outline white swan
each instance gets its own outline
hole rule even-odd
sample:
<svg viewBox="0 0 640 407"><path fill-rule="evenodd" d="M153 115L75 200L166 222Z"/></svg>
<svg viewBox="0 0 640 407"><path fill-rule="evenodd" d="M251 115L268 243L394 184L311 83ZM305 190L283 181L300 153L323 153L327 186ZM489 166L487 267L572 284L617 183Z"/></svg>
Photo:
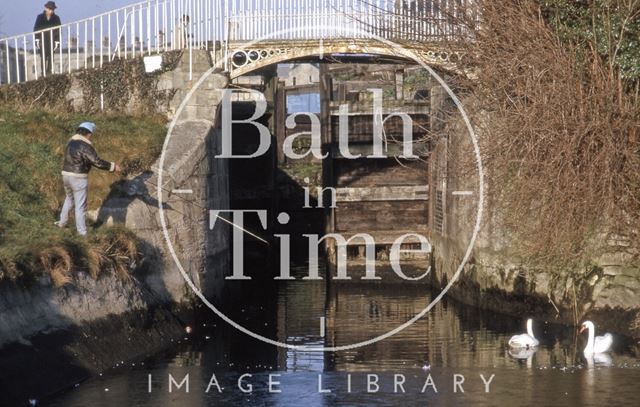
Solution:
<svg viewBox="0 0 640 407"><path fill-rule="evenodd" d="M515 348L529 348L538 346L539 342L535 337L532 330L532 319L527 319L527 333L512 336L508 343L510 347Z"/></svg>
<svg viewBox="0 0 640 407"><path fill-rule="evenodd" d="M597 366L604 367L610 367L613 365L613 361L611 357L608 353L594 353L592 354L586 354L585 359L587 363L587 368L593 368Z"/></svg>
<svg viewBox="0 0 640 407"><path fill-rule="evenodd" d="M523 360L530 360L537 351L537 348L533 347L528 348L520 347L516 347L508 349L508 355L514 359Z"/></svg>
<svg viewBox="0 0 640 407"><path fill-rule="evenodd" d="M610 348L613 342L613 337L609 332L602 336L595 336L595 329L594 324L590 321L585 321L582 325L580 331L581 334L584 330L588 330L588 339L587 344L584 350L584 354L590 354L607 352Z"/></svg>
<svg viewBox="0 0 640 407"><path fill-rule="evenodd" d="M523 348L525 347L515 348L516 347L508 349L508 355L513 358L520 361L525 361L526 367L530 369L533 365L532 361L534 354L539 350L535 347Z"/></svg>

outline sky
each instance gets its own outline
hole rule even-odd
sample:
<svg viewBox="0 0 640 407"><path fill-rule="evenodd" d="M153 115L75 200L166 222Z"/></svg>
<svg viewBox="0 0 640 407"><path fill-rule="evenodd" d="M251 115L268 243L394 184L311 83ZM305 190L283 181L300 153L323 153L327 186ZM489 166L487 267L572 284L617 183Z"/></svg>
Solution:
<svg viewBox="0 0 640 407"><path fill-rule="evenodd" d="M0 38L10 36L32 32L36 16L43 11L46 0L20 0L16 1L2 0L3 7L0 7ZM142 0L55 0L57 7L56 13L60 16L63 24L85 18L128 5L140 2Z"/></svg>

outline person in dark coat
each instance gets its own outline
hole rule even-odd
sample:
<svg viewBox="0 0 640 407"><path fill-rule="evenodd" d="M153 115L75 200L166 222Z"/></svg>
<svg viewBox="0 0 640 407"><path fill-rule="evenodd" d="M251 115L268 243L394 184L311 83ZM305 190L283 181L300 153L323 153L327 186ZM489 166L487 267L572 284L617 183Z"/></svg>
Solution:
<svg viewBox="0 0 640 407"><path fill-rule="evenodd" d="M99 157L91 141L97 126L91 122L84 122L79 125L74 136L69 141L65 149L62 174L63 178L63 184L66 196L59 218L55 225L62 228L67 225L71 209L75 207L75 221L77 232L81 235L87 235L85 216L87 207L88 185L88 176L92 167L113 172L121 172L121 167L114 162L106 161Z"/></svg>
<svg viewBox="0 0 640 407"><path fill-rule="evenodd" d="M36 47L41 57L42 70L44 75L52 73L53 61L53 52L59 47L60 41L60 29L56 29L52 29L61 25L61 21L58 15L55 14L56 4L52 1L48 1L44 6L44 11L37 16L34 26L34 31L51 29L52 30L36 34Z"/></svg>

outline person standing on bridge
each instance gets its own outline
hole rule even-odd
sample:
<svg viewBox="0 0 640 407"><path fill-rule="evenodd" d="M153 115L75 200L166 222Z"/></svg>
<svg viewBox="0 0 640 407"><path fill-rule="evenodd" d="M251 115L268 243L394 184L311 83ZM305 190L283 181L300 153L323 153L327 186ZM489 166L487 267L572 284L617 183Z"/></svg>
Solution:
<svg viewBox="0 0 640 407"><path fill-rule="evenodd" d="M60 30L55 28L61 26L61 21L58 15L55 14L56 4L52 1L48 1L44 6L44 11L37 16L34 26L34 31L51 29L49 31L45 31L36 35L35 44L40 55L43 75L52 74L53 60L53 52L59 47L60 41Z"/></svg>
<svg viewBox="0 0 640 407"><path fill-rule="evenodd" d="M91 139L97 126L90 122L84 122L79 125L74 136L69 141L65 149L62 175L64 188L66 196L60 215L59 221L55 222L56 226L63 228L68 223L70 209L75 206L75 220L77 232L81 235L87 235L85 219L87 205L88 183L88 176L90 169L94 167L112 172L120 172L120 167L114 162L109 162L100 158L92 144Z"/></svg>

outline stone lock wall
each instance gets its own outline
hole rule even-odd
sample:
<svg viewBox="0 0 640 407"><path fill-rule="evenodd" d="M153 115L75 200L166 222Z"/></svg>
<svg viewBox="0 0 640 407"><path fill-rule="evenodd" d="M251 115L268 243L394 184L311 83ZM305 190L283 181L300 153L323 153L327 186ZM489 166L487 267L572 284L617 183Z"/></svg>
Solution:
<svg viewBox="0 0 640 407"><path fill-rule="evenodd" d="M164 163L160 169L160 159L152 166L152 170L133 178L120 187L120 191L105 202L95 217L99 223L122 223L137 234L144 243L146 260L153 273L148 274L147 282L152 289L157 290L169 300L178 302L190 300L195 296L186 282L176 262L176 258L195 286L208 298L219 299L222 293L224 278L229 262L228 227L218 224L214 230L209 230L209 210L217 208L227 209L229 200L228 169L226 160L213 158L220 149L220 138L215 124L218 104L228 81L224 74L215 72L208 76L183 104L193 86L211 67L207 52L194 52L193 80L186 80L188 73L184 71L165 73L158 84L163 87L174 87L175 95L170 105L175 124L164 150ZM158 179L161 172L163 177L161 189L163 209L166 221L166 234L162 226L158 197Z"/></svg>
<svg viewBox="0 0 640 407"><path fill-rule="evenodd" d="M457 281L453 284L448 294L461 301L471 305L517 316L530 317L569 324L577 324L588 318L598 325L600 330L608 330L640 339L640 270L624 252L624 242L610 242L607 254L591 260L591 266L579 269L534 268L516 259L511 250L512 243L496 224L494 208L485 205L481 227L470 257ZM432 218L432 242L434 249L434 262L433 285L443 288L453 277L466 252L476 218L477 200L452 196L451 192L458 190L477 190L477 178L470 169L460 165L463 156L471 153L469 137L459 136L467 131L460 123L450 124L450 131L457 132L456 136L438 140L431 157L431 202L435 204L437 191L441 191L445 199L441 231L435 226L441 222ZM498 186L485 184L485 199ZM432 213L437 212L432 206Z"/></svg>

